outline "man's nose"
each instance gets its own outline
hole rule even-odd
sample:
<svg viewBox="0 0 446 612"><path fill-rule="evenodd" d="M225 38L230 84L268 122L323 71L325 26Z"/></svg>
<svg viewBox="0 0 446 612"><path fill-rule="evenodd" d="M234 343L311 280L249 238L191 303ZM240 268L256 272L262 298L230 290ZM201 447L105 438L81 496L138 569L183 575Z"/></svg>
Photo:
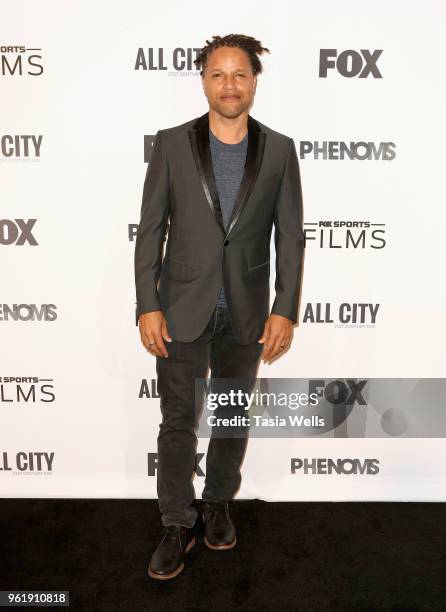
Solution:
<svg viewBox="0 0 446 612"><path fill-rule="evenodd" d="M229 75L229 76L224 78L223 88L226 89L233 89L234 87L235 81L233 76Z"/></svg>

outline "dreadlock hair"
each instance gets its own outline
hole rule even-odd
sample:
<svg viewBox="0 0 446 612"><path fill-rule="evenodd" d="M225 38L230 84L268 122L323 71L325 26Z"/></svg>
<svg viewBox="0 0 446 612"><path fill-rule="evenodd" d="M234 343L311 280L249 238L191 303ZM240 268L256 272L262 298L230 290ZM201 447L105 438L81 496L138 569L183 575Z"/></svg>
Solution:
<svg viewBox="0 0 446 612"><path fill-rule="evenodd" d="M261 42L253 37L241 34L229 34L222 37L217 35L212 37L212 41L206 40L207 45L202 48L198 56L193 62L197 68L201 68L200 73L202 77L207 64L208 57L213 50L222 47L238 47L247 53L250 61L254 76L262 72L263 68L258 56L266 52L270 53L269 49L262 47Z"/></svg>

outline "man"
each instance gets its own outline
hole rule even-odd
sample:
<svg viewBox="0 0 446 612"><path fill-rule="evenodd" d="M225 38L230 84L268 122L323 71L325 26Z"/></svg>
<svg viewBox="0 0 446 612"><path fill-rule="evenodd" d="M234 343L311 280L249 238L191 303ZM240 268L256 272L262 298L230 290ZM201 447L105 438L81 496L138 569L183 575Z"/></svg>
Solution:
<svg viewBox="0 0 446 612"><path fill-rule="evenodd" d="M149 576L163 580L175 577L184 567L185 555L195 543L194 526L198 515L192 481L196 452L198 415L195 408L195 378L206 378L209 365L212 379L242 378L254 382L261 357L267 363L288 349L297 315L304 248L302 200L299 166L294 141L249 116L262 66L257 56L268 50L252 37L234 34L209 40L194 63L199 67L209 111L200 117L174 127L158 131L144 185L141 213L135 248L136 316L143 345L155 357L162 418L158 439L157 490L163 528L162 537L150 560ZM212 437L208 446L205 483L202 496L206 546L214 550L227 550L236 545L236 532L227 506L241 485L240 469L248 437ZM276 266L275 299L269 316L269 248L274 224ZM168 234L164 259L162 253L167 226Z"/></svg>

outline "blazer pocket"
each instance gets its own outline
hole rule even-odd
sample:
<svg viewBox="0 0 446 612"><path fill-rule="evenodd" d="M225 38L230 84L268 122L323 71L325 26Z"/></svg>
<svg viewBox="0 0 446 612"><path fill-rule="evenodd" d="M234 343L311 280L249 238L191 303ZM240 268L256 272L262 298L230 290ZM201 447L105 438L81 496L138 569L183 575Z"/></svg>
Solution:
<svg viewBox="0 0 446 612"><path fill-rule="evenodd" d="M269 270L270 258L264 262L255 266L248 268L248 278L250 281L265 278L269 276Z"/></svg>
<svg viewBox="0 0 446 612"><path fill-rule="evenodd" d="M173 259L171 257L165 256L163 260L163 266L165 267L165 271L169 277L177 281L184 282L188 282L193 280L198 277L200 271L188 265Z"/></svg>

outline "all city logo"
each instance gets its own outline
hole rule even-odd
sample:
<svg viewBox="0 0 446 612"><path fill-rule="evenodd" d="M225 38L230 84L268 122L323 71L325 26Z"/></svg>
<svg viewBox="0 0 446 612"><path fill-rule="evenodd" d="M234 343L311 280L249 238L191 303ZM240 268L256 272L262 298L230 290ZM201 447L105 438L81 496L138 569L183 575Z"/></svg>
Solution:
<svg viewBox="0 0 446 612"><path fill-rule="evenodd" d="M29 135L7 134L0 137L0 159L7 161L11 161L33 159L39 160L40 158L43 135L37 135L33 134Z"/></svg>
<svg viewBox="0 0 446 612"><path fill-rule="evenodd" d="M335 327L374 327L377 322L377 317L380 307L380 303L371 303L343 302L339 304L335 304L330 302L308 302L303 309L303 313L302 322L312 324L334 324Z"/></svg>
<svg viewBox="0 0 446 612"><path fill-rule="evenodd" d="M0 472L16 474L28 473L41 475L42 474L52 474L53 470L53 465L55 453L46 451L20 451L14 454L4 451L0 451Z"/></svg>
<svg viewBox="0 0 446 612"><path fill-rule="evenodd" d="M145 49L141 47L137 50L134 68L135 71L166 71L170 70L169 75L179 72L191 71L193 73L199 74L199 71L193 62L199 55L201 48L179 47L169 50L162 48L149 48Z"/></svg>

